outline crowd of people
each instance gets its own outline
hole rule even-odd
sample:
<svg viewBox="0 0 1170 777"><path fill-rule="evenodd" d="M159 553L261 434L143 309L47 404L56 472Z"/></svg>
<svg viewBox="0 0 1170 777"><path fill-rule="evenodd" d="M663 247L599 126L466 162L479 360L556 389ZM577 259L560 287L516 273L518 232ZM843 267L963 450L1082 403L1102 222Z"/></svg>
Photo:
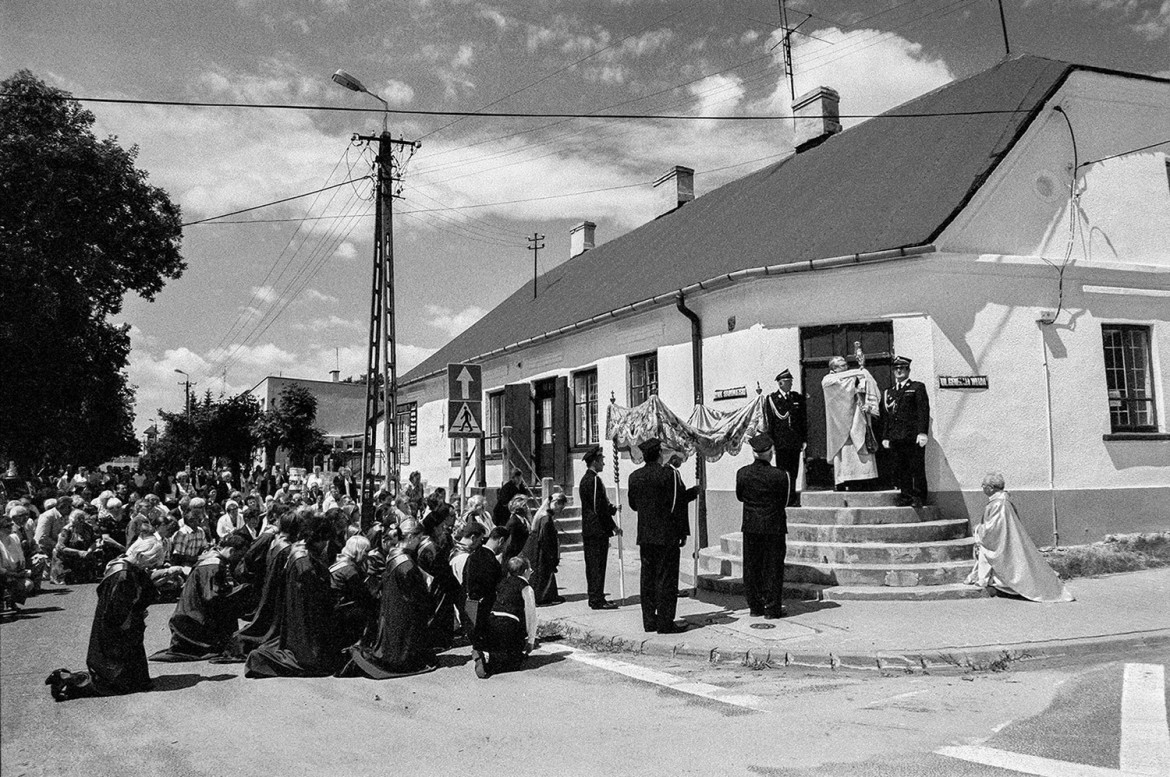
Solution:
<svg viewBox="0 0 1170 777"><path fill-rule="evenodd" d="M46 581L58 584L99 582L85 672L55 671L45 680L56 699L135 692L151 687L144 642L146 608L169 598L176 602L169 621L171 644L148 660L245 662L246 677L338 675L383 678L431 671L439 653L459 644L471 644L476 675L482 678L518 667L536 643L536 606L562 602L555 576L560 557L555 519L568 500L559 490L536 501L515 472L494 511L482 496L471 497L462 513L449 503L443 487L426 492L416 472L396 498L382 490L364 524L353 479L344 469L329 481L317 470L298 484L278 467L247 474L238 485L232 470L155 478L152 487L141 491L134 472L114 471L95 479L84 469L28 486L35 495L7 501L0 530L3 590L7 607L15 610Z"/></svg>

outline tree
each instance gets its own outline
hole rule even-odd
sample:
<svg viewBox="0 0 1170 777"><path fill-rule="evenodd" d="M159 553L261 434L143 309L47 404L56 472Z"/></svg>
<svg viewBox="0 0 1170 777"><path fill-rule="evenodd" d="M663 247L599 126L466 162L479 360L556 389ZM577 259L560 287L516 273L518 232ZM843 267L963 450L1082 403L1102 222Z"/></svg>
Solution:
<svg viewBox="0 0 1170 777"><path fill-rule="evenodd" d="M151 301L167 280L179 277L185 267L179 251L181 233L179 209L162 189L147 184L147 174L134 166L138 148L122 149L113 136L99 141L91 131L95 119L65 92L46 85L25 69L0 84L0 271L0 360L6 372L0 383L0 454L25 468L50 459L59 463L96 464L113 456L139 450L132 428L134 394L125 372L129 351L128 326L110 323L130 291Z"/></svg>
<svg viewBox="0 0 1170 777"><path fill-rule="evenodd" d="M160 409L159 414L163 427L161 434L144 459L142 464L150 471L174 472L185 467L189 459L194 466L209 467L216 460L220 466L229 465L235 472L241 463L249 461L254 450L260 443L255 431L262 415L258 402L251 394L243 393L226 399L214 400L209 391L201 401L194 401L189 424L186 412L171 413Z"/></svg>
<svg viewBox="0 0 1170 777"><path fill-rule="evenodd" d="M287 449L291 466L308 466L314 457L328 452L330 448L321 431L315 427L317 399L308 389L294 384L284 388L272 407L260 417L253 428L257 438L271 455L278 448Z"/></svg>

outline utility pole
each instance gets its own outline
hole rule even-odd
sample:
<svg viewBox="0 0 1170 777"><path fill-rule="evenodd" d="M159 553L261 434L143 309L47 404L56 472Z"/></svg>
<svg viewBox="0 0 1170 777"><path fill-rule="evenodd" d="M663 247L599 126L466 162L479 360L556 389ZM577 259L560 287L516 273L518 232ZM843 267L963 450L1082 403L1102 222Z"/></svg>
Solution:
<svg viewBox="0 0 1170 777"><path fill-rule="evenodd" d="M538 263L537 265L538 251L546 247L541 241L545 240L545 236L534 232L533 236L526 238L530 244L527 249L533 251L533 299L535 300L537 295Z"/></svg>
<svg viewBox="0 0 1170 777"><path fill-rule="evenodd" d="M997 0L1002 33L1005 49L1005 57L1010 57L1011 55L1005 14L1002 0Z"/></svg>
<svg viewBox="0 0 1170 777"><path fill-rule="evenodd" d="M186 435L187 461L187 473L190 478L192 474L191 452L192 446L192 413L191 390L192 385L198 385L191 383L189 374L183 370L175 369L175 373L183 375L185 379L182 384L185 388Z"/></svg>
<svg viewBox="0 0 1170 777"><path fill-rule="evenodd" d="M365 431L362 452L362 498L363 526L367 525L373 516L374 476L378 407L382 409L385 431L383 444L385 487L392 495L397 489L398 463L397 450L395 298L393 262L393 237L392 204L395 197L394 183L401 179L395 175L399 165L394 153L395 147L420 148L422 143L392 138L386 129L378 136L355 135L355 139L369 142L378 141L376 192L378 207L376 212L373 273L371 293L370 332L366 381L367 386Z"/></svg>
<svg viewBox="0 0 1170 777"><path fill-rule="evenodd" d="M791 50L791 35L793 31L789 28L786 5L786 0L778 0L780 16L781 27L784 31L783 44L783 52L785 72L789 81L790 89L790 99L795 101L794 79Z"/></svg>

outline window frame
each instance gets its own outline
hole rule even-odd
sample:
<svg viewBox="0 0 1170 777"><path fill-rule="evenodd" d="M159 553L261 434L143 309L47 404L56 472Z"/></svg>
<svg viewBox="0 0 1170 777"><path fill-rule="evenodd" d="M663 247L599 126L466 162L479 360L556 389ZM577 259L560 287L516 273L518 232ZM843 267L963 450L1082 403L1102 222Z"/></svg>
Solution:
<svg viewBox="0 0 1170 777"><path fill-rule="evenodd" d="M627 397L630 407L634 407L648 400L650 396L658 394L660 381L657 358L657 351L629 356L627 362ZM641 367L647 377L644 383L635 384L635 377ZM641 398L635 401L635 394L636 390Z"/></svg>
<svg viewBox="0 0 1170 777"><path fill-rule="evenodd" d="M504 424L504 389L487 392L485 402L487 414L484 439L484 459L501 458L503 450L502 431ZM494 402L498 402L498 408L492 406Z"/></svg>
<svg viewBox="0 0 1170 777"><path fill-rule="evenodd" d="M1102 342L1106 392L1109 411L1110 433L1115 434L1142 433L1157 433L1159 429L1157 402L1157 389L1153 367L1153 327L1149 325L1102 323ZM1134 354L1141 354L1142 364L1134 365L1132 358ZM1141 342L1134 344L1131 335L1141 335ZM1145 412L1145 423L1133 422ZM1137 409L1139 404L1146 406L1141 410ZM1119 356L1121 365L1114 363Z"/></svg>
<svg viewBox="0 0 1170 777"><path fill-rule="evenodd" d="M572 373L572 382L573 400L572 409L573 439L575 448L585 448L599 444L600 440L599 388L597 367L593 367ZM582 408L587 417L592 409L591 423L587 423L589 429L582 439L579 417ZM588 397L588 383L585 388L586 397L582 398L578 386L578 378L587 380L592 379L593 398Z"/></svg>

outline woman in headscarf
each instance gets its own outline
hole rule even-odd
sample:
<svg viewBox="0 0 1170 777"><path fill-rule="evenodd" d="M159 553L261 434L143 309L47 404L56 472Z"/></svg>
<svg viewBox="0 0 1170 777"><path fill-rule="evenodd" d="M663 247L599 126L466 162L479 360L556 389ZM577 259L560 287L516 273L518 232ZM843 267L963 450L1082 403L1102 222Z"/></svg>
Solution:
<svg viewBox="0 0 1170 777"><path fill-rule="evenodd" d="M337 627L337 645L341 650L358 642L364 632L374 600L366 584L365 562L370 546L369 540L360 534L348 538L335 563L330 567L331 587L334 597L334 609Z"/></svg>

